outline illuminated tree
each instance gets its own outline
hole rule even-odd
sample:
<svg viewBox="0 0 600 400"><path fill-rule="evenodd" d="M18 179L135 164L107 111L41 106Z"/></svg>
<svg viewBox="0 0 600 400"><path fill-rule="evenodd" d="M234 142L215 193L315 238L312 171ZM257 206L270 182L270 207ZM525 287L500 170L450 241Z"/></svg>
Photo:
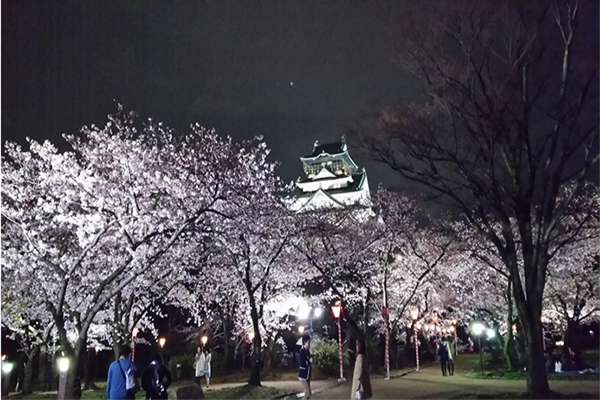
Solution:
<svg viewBox="0 0 600 400"><path fill-rule="evenodd" d="M553 255L551 247L554 233L563 229L563 214L598 161L598 130L596 117L598 110L598 49L595 45L597 36L592 3L571 1L553 6L537 3L452 3L403 16L396 47L402 68L420 78L428 100L383 111L380 132L359 133L361 142L376 160L386 163L403 176L422 185L460 209L469 223L494 246L511 281L516 310L524 331L528 364L527 390L538 396L547 397L550 391L544 366L541 314L548 265ZM512 229L512 220L516 221L516 229Z"/></svg>

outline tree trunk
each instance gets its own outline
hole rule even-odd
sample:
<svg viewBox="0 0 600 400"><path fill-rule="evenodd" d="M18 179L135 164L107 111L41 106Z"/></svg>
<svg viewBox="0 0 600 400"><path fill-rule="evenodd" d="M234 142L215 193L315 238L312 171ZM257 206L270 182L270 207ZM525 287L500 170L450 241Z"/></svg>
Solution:
<svg viewBox="0 0 600 400"><path fill-rule="evenodd" d="M81 398L81 391L79 375L79 367L80 349L76 347L70 355L66 350L65 352L70 361L71 366L66 374L65 391L65 399L77 399ZM79 385L79 388L76 386Z"/></svg>
<svg viewBox="0 0 600 400"><path fill-rule="evenodd" d="M567 322L567 326L564 337L564 342L563 351L566 352L568 347L573 348L573 346L574 334L578 326L576 322L571 319L570 318Z"/></svg>
<svg viewBox="0 0 600 400"><path fill-rule="evenodd" d="M548 383L544 352L542 340L542 325L539 319L536 321L529 321L531 332L527 333L526 348L526 352L528 361L527 388L528 392L532 394L536 398L549 398L550 390Z"/></svg>
<svg viewBox="0 0 600 400"><path fill-rule="evenodd" d="M229 327L228 318L223 319L224 337L224 354L225 364L227 371L231 367L232 363L230 359L230 340L229 336L230 334Z"/></svg>
<svg viewBox="0 0 600 400"><path fill-rule="evenodd" d="M33 391L31 386L32 382L33 368L33 359L38 351L40 347L35 347L29 354L25 353L24 378L20 385L21 391L23 395L30 395Z"/></svg>
<svg viewBox="0 0 600 400"><path fill-rule="evenodd" d="M251 363L251 371L248 385L253 386L261 386L260 373L261 375L261 349L262 343L259 326L259 318L253 294L249 291L251 315L254 331L253 345Z"/></svg>
<svg viewBox="0 0 600 400"><path fill-rule="evenodd" d="M513 321L512 296L511 292L512 290L512 283L510 278L508 282L507 292L506 292L508 300L507 305L508 305L507 320L506 318L508 328L507 333L506 339L503 346L503 353L509 370L514 370L513 360L511 351L514 346L513 340L513 331L512 327Z"/></svg>

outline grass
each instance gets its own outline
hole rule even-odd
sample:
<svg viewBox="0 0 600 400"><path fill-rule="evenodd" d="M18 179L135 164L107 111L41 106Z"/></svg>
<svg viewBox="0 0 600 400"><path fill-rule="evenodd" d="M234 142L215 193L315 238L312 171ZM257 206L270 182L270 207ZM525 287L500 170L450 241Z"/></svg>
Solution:
<svg viewBox="0 0 600 400"><path fill-rule="evenodd" d="M527 399L532 398L526 393L507 393L485 394L478 394L462 393L456 396L450 398L453 399ZM593 394L587 393L564 394L555 392L552 395L551 399L597 399Z"/></svg>
<svg viewBox="0 0 600 400"><path fill-rule="evenodd" d="M219 390L205 391L204 395L206 399L268 399L285 394L289 391L287 391L265 386L253 386L245 385L245 386L230 388L226 388Z"/></svg>
<svg viewBox="0 0 600 400"><path fill-rule="evenodd" d="M25 396L19 393L12 394L7 398L12 399L42 400L51 399L55 400L57 397L57 392L45 392L41 393L39 392L35 392ZM106 390L88 390L86 391L82 391L82 399L90 400L101 399L106 399Z"/></svg>

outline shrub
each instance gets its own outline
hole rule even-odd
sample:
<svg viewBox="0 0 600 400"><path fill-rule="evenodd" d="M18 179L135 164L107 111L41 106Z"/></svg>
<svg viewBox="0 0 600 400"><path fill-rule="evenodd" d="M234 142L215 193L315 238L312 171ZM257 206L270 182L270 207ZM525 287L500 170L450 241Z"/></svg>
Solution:
<svg viewBox="0 0 600 400"><path fill-rule="evenodd" d="M226 375L228 371L227 369L226 362L224 354L216 352L211 352L211 374L214 376L221 376Z"/></svg>
<svg viewBox="0 0 600 400"><path fill-rule="evenodd" d="M188 378L193 378L195 374L195 355L179 355L171 357L168 363L168 368L172 375L175 379ZM178 372L177 365L181 363L181 368Z"/></svg>
<svg viewBox="0 0 600 400"><path fill-rule="evenodd" d="M339 372L339 356L338 343L332 339L322 339L311 352L313 357L312 366L317 373L329 376L336 376ZM343 359L344 365L348 366L348 361L347 352L343 352Z"/></svg>

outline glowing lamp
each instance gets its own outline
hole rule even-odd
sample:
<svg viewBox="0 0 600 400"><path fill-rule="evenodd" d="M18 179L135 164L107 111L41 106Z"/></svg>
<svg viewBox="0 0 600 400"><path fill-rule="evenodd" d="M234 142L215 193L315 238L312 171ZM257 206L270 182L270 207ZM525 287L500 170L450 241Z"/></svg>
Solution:
<svg viewBox="0 0 600 400"><path fill-rule="evenodd" d="M482 334L485 328L484 327L481 323L474 323L472 327L472 331L474 335L478 336Z"/></svg>
<svg viewBox="0 0 600 400"><path fill-rule="evenodd" d="M163 347L164 349L165 342L166 344L166 339L164 337L160 337L162 338L159 338L159 344L162 350Z"/></svg>
<svg viewBox="0 0 600 400"><path fill-rule="evenodd" d="M57 362L58 364L58 368L61 373L64 373L68 371L69 367L69 359L65 357L60 357Z"/></svg>
<svg viewBox="0 0 600 400"><path fill-rule="evenodd" d="M8 374L12 371L13 365L13 363L7 362L3 362L2 365L2 371L4 374Z"/></svg>
<svg viewBox="0 0 600 400"><path fill-rule="evenodd" d="M319 318L321 315L323 310L320 308L315 308L314 310L314 314L316 318Z"/></svg>
<svg viewBox="0 0 600 400"><path fill-rule="evenodd" d="M303 334L305 329L305 327L301 325L301 326L298 327L298 330L300 334Z"/></svg>
<svg viewBox="0 0 600 400"><path fill-rule="evenodd" d="M492 329L488 329L486 330L486 334L489 340L490 339L491 339L495 337L495 331Z"/></svg>
<svg viewBox="0 0 600 400"><path fill-rule="evenodd" d="M411 317L414 321L415 320L418 318L418 313L419 315L418 309L414 309L412 310L411 311Z"/></svg>
<svg viewBox="0 0 600 400"><path fill-rule="evenodd" d="M203 345L205 346L208 340L208 338L206 335L202 337L201 340Z"/></svg>
<svg viewBox="0 0 600 400"><path fill-rule="evenodd" d="M341 310L342 310L341 301L338 300L332 308L332 311L335 318L340 318Z"/></svg>

